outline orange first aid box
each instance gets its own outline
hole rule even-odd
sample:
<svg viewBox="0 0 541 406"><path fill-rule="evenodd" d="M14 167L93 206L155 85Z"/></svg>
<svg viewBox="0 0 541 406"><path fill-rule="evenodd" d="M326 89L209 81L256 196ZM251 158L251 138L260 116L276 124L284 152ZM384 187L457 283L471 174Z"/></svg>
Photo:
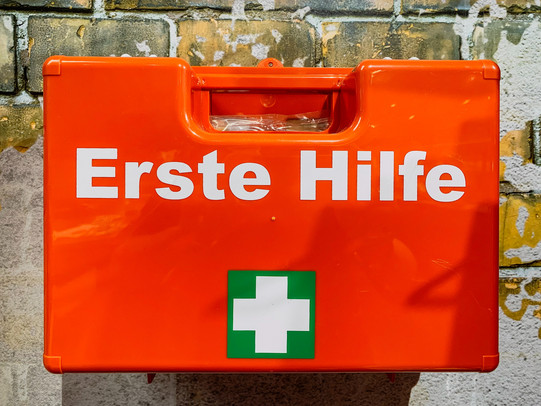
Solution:
<svg viewBox="0 0 541 406"><path fill-rule="evenodd" d="M257 67L193 67L179 58L93 58L51 57L44 66L45 150L45 366L52 372L121 371L491 371L497 366L498 151L499 69L489 61L365 61L355 68L284 68L277 60L265 60Z"/></svg>

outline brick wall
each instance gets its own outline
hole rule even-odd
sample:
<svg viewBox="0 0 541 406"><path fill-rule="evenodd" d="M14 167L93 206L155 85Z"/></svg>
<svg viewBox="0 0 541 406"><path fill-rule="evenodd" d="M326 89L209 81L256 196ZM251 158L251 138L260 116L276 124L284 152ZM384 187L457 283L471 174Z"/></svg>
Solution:
<svg viewBox="0 0 541 406"><path fill-rule="evenodd" d="M0 152L0 228L0 405L69 404L203 404L269 400L299 403L309 393L332 403L408 404L464 404L468 403L541 405L541 391L538 378L541 373L541 96L541 6L539 0L258 0L0 0ZM500 300L502 365L490 375L454 374L402 374L393 387L379 375L335 375L267 376L161 375L148 387L142 375L72 375L62 378L50 375L41 368L42 316L42 186L42 91L41 64L52 54L181 57L193 65L230 65L255 66L259 60L269 56L282 60L285 66L353 66L366 58L473 59L493 59L502 67L501 98Z"/></svg>

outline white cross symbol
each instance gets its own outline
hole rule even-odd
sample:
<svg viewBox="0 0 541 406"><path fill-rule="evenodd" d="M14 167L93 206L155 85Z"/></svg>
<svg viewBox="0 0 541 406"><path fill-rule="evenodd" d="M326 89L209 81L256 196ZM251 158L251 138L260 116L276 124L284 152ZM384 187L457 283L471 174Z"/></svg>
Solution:
<svg viewBox="0 0 541 406"><path fill-rule="evenodd" d="M287 331L310 331L310 299L288 299L287 295L288 289L288 277L258 276L256 280L256 299L233 299L233 330L250 331L255 331L255 353L287 353Z"/></svg>

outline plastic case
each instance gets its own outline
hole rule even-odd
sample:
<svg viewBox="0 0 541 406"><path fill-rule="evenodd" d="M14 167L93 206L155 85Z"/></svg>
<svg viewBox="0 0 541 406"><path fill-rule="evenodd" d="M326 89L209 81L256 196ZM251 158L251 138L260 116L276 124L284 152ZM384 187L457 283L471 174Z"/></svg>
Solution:
<svg viewBox="0 0 541 406"><path fill-rule="evenodd" d="M52 372L121 371L491 371L498 363L497 337L499 69L489 61L365 61L355 68L284 68L276 61L265 61L258 67L191 67L183 60L171 58L82 58L56 56L44 64L45 155L45 366ZM327 124L305 132L295 123L285 131L226 131L212 126L210 117L279 117L303 119L306 114Z"/></svg>

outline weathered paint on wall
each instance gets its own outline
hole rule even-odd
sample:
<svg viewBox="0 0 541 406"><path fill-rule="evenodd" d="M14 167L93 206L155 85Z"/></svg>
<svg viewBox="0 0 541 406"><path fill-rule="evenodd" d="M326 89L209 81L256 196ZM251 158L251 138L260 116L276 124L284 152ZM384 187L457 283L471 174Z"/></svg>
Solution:
<svg viewBox="0 0 541 406"><path fill-rule="evenodd" d="M283 403L306 404L400 404L421 405L508 404L541 405L541 293L540 289L541 271L541 171L541 8L537 0L479 0L475 1L403 0L330 1L314 0L276 1L212 0L114 0L0 1L0 151L0 224L0 405L179 404ZM494 59L502 69L501 93L500 234L500 367L491 374L400 374L392 385L383 374L223 375L159 375L151 386L142 374L53 376L41 366L42 320L42 186L41 63L52 53L86 55L181 56L198 65L253 65L266 56L276 57L287 66L353 66L364 58L401 58Z"/></svg>
<svg viewBox="0 0 541 406"><path fill-rule="evenodd" d="M504 315L516 321L521 321L525 316L533 317L539 319L539 328L537 336L541 339L541 278L502 278L500 281L499 305Z"/></svg>
<svg viewBox="0 0 541 406"><path fill-rule="evenodd" d="M0 151L12 146L21 152L25 151L37 141L38 137L43 134L42 114L42 110L39 104L16 104L9 106L0 105L0 134L5 135L0 138Z"/></svg>
<svg viewBox="0 0 541 406"><path fill-rule="evenodd" d="M535 194L512 194L507 196L503 195L500 203L500 264L503 266L509 266L527 264L532 264L536 265L541 259L541 195Z"/></svg>

